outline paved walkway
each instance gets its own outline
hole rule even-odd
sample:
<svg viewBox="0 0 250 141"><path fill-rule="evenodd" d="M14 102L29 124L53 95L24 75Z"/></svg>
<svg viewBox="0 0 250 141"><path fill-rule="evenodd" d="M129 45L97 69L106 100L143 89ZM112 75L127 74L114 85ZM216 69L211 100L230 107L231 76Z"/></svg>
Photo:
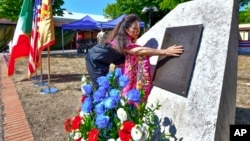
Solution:
<svg viewBox="0 0 250 141"><path fill-rule="evenodd" d="M11 78L7 76L7 63L4 58L3 54L0 54L0 97L1 95L0 104L1 104L0 109L1 114L0 119L0 141L34 141L34 138L23 109L21 102L17 93L13 82Z"/></svg>

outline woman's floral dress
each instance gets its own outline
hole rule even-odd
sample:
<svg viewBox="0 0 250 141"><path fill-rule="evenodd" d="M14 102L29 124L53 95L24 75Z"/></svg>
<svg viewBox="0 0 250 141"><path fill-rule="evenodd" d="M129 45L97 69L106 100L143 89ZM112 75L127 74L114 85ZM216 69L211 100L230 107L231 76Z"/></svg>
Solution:
<svg viewBox="0 0 250 141"><path fill-rule="evenodd" d="M125 61L124 65L123 72L129 79L129 80L128 84L124 87L123 91L123 95L126 95L128 91L134 88L135 88L139 90L143 90L144 92L144 93L143 101L146 101L149 95L152 88L152 83L150 73L150 65L149 56L141 56L130 54L126 54ZM126 49L130 49L135 48L140 46L136 44L131 41L131 38L128 37L129 42L128 43L126 47ZM110 43L113 45L115 45L114 41Z"/></svg>

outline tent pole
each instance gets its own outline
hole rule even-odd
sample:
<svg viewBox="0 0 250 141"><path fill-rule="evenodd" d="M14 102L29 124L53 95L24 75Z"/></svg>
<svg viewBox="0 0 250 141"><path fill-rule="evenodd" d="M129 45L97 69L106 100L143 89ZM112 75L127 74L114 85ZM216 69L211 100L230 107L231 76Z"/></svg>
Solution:
<svg viewBox="0 0 250 141"><path fill-rule="evenodd" d="M63 27L62 29L62 48L64 54L64 38Z"/></svg>

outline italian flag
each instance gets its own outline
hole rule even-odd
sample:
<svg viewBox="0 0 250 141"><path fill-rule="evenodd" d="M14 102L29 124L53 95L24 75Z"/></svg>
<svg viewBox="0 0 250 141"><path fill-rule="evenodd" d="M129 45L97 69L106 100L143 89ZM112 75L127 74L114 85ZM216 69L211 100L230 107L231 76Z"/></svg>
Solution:
<svg viewBox="0 0 250 141"><path fill-rule="evenodd" d="M28 57L31 45L30 44L30 37L32 26L33 5L33 0L24 0L22 6L21 10L16 27L13 39L11 46L10 53L10 58L8 68L8 75L10 76L14 74L15 66L15 61L19 58L24 57Z"/></svg>

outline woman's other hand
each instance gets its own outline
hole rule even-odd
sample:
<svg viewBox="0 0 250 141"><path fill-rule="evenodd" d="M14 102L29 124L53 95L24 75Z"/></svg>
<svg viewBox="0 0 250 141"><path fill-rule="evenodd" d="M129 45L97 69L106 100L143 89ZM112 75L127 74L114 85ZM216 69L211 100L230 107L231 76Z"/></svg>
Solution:
<svg viewBox="0 0 250 141"><path fill-rule="evenodd" d="M164 54L168 56L180 56L183 52L184 50L182 46L180 45L174 45L172 46L171 46L166 49L164 49Z"/></svg>

